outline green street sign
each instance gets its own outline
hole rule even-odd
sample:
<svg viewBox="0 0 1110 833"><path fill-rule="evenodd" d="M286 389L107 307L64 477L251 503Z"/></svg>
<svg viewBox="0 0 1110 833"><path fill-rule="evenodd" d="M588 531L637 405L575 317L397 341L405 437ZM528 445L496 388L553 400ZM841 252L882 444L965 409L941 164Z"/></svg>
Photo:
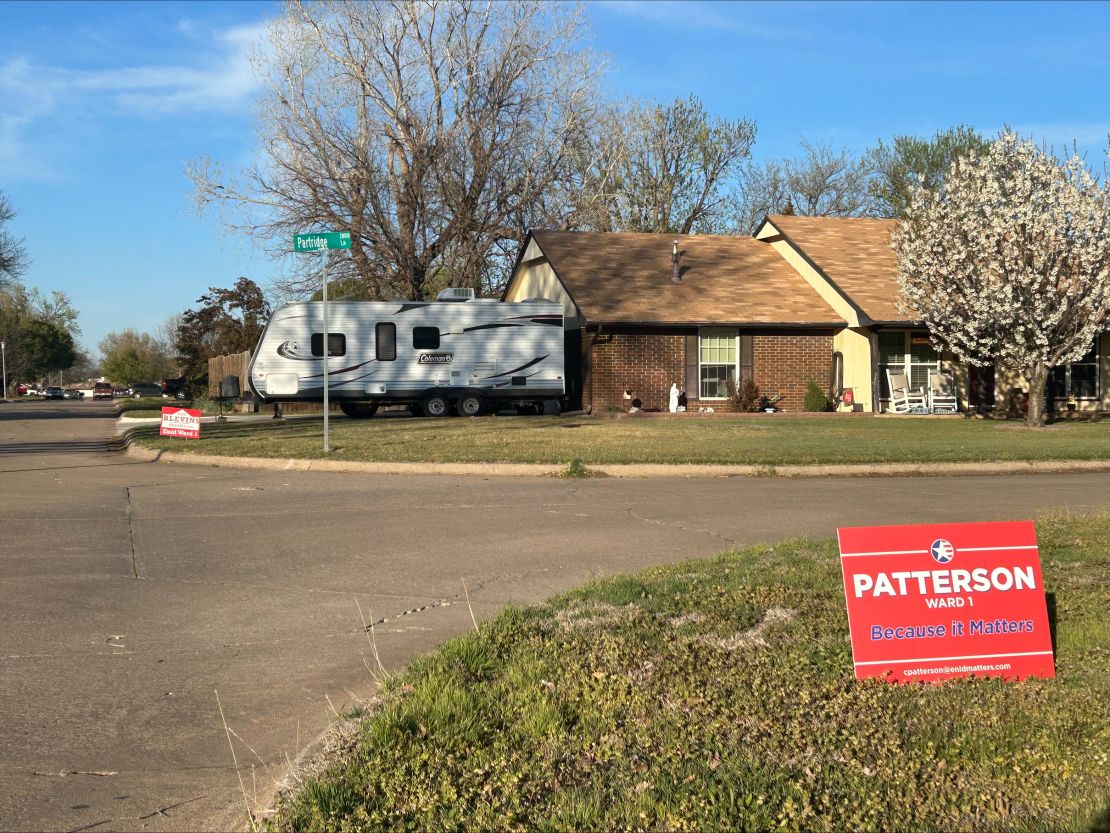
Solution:
<svg viewBox="0 0 1110 833"><path fill-rule="evenodd" d="M295 252L316 252L331 249L351 249L351 232L342 231L340 232L333 232L294 234L293 239Z"/></svg>

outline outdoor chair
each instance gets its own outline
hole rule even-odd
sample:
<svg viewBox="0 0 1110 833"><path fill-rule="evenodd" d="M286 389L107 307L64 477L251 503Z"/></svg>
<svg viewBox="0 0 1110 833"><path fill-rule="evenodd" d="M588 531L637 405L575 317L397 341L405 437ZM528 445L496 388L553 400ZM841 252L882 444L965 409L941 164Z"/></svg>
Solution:
<svg viewBox="0 0 1110 833"><path fill-rule="evenodd" d="M935 372L930 372L929 377L929 410L935 414L954 414L958 412L958 399L954 382L950 374Z"/></svg>
<svg viewBox="0 0 1110 833"><path fill-rule="evenodd" d="M890 391L890 410L898 414L921 413L928 413L929 409L927 392L922 388L910 389L909 380L907 373L893 373L888 369L886 372Z"/></svg>

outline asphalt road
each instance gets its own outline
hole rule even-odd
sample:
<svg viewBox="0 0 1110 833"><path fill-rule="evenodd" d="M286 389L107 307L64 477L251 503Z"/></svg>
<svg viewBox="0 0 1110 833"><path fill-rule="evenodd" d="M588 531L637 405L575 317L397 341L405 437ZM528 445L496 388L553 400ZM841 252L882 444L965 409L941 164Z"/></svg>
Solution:
<svg viewBox="0 0 1110 833"><path fill-rule="evenodd" d="M335 710L373 691L370 648L362 622L374 620L380 660L391 670L471 626L471 613L487 618L508 602L533 602L596 577L793 535L832 536L837 525L1020 518L1062 508L1081 513L1110 507L1110 473L986 477L789 480L731 478L569 481L549 479L363 475L266 471L133 461L112 448L114 416L108 403L62 401L0 406L0 828L35 830L223 829L244 824L244 800L261 803L292 757L326 727Z"/></svg>

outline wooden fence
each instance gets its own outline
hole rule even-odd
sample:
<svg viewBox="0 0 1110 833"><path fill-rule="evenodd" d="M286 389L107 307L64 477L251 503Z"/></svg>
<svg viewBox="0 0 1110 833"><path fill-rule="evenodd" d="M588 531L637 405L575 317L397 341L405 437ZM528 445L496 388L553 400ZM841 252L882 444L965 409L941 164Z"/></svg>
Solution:
<svg viewBox="0 0 1110 833"><path fill-rule="evenodd" d="M249 388L247 384L247 374L249 361L251 353L247 351L241 353L216 356L209 359L208 366L208 398L215 398L219 396L219 383L224 376L234 375L239 377L241 394L249 397Z"/></svg>
<svg viewBox="0 0 1110 833"><path fill-rule="evenodd" d="M239 376L241 397L236 406L242 411L256 411L258 406L253 397L247 382L248 368L251 352L216 356L209 359L208 366L208 398L217 398L219 394L219 382L225 375ZM281 409L285 413L323 413L322 403L283 403ZM338 411L338 405L332 404L330 410L334 412Z"/></svg>

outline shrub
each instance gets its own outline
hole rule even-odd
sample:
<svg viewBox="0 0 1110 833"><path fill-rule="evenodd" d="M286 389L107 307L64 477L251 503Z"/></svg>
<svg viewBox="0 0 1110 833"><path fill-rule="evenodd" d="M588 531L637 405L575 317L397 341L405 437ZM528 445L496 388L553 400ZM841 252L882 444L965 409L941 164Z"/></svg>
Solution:
<svg viewBox="0 0 1110 833"><path fill-rule="evenodd" d="M736 410L742 412L753 412L758 410L761 397L759 388L752 379L746 378L737 386L733 386L731 401Z"/></svg>
<svg viewBox="0 0 1110 833"><path fill-rule="evenodd" d="M829 399L816 382L810 380L807 384L803 405L806 412L820 412L828 410L829 406Z"/></svg>

